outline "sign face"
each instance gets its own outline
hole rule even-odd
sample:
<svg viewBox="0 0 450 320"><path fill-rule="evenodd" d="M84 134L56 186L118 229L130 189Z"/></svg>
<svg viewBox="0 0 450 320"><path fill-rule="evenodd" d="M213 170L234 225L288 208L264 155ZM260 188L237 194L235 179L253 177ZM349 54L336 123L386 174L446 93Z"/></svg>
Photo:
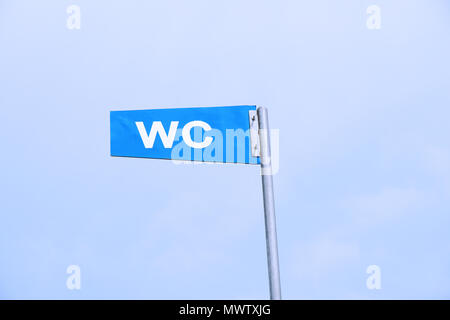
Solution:
<svg viewBox="0 0 450 320"><path fill-rule="evenodd" d="M252 156L250 137L250 130L249 111L255 111L257 106L232 106L228 107L206 107L162 109L123 111L110 111L111 156L135 157L192 161L255 164L260 164L259 157Z"/></svg>

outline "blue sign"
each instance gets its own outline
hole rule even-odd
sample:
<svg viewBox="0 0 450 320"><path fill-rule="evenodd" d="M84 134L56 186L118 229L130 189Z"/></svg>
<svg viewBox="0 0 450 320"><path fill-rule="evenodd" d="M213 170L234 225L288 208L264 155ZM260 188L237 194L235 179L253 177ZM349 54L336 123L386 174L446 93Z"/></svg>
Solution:
<svg viewBox="0 0 450 320"><path fill-rule="evenodd" d="M249 111L255 111L257 106L231 106L229 107L206 107L119 111L110 111L111 156L136 157L162 159L231 163L260 164L259 157L252 156L250 140L250 130Z"/></svg>

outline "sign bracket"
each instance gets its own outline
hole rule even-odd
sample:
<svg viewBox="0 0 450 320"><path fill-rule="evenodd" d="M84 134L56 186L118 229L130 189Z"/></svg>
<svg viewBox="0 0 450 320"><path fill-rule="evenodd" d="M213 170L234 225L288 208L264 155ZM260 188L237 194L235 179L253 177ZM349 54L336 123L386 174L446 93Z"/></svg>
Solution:
<svg viewBox="0 0 450 320"><path fill-rule="evenodd" d="M259 130L259 126L258 115L257 110L249 110L250 135L250 141L251 153L253 157L259 157L260 155L260 149Z"/></svg>

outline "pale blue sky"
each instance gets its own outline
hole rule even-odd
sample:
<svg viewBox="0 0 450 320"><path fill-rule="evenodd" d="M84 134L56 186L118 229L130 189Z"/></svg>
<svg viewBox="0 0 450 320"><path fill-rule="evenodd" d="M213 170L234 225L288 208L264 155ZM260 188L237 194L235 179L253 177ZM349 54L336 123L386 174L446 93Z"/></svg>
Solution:
<svg viewBox="0 0 450 320"><path fill-rule="evenodd" d="M280 129L280 172L274 177L283 297L289 299L341 298L450 298L450 125L450 5L447 0L245 1L138 1L72 0L36 1L0 0L0 105L1 109L0 208L0 298L48 298L71 299L110 298L186 299L267 299L268 288L261 186L258 167L237 165L176 165L169 161L109 157L109 110L138 108L259 104L268 107L272 127ZM366 266L379 265L382 273L382 290L366 289ZM81 266L81 291L66 289L66 268L72 264ZM373 3L381 7L381 30L366 29L366 8ZM67 7L72 4L81 6L81 30L66 29Z"/></svg>

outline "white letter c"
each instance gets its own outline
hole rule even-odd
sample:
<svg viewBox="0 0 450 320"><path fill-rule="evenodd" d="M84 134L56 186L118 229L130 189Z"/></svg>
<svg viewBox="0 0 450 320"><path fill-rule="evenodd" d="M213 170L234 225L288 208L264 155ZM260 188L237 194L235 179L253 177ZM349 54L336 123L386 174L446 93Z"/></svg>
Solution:
<svg viewBox="0 0 450 320"><path fill-rule="evenodd" d="M183 139L187 145L193 148L200 149L205 148L211 144L214 138L210 137L206 137L204 141L202 142L196 142L192 141L191 137L190 132L193 127L200 127L206 131L210 131L211 129L210 125L205 122L201 121L191 121L185 125L182 131L182 135Z"/></svg>

